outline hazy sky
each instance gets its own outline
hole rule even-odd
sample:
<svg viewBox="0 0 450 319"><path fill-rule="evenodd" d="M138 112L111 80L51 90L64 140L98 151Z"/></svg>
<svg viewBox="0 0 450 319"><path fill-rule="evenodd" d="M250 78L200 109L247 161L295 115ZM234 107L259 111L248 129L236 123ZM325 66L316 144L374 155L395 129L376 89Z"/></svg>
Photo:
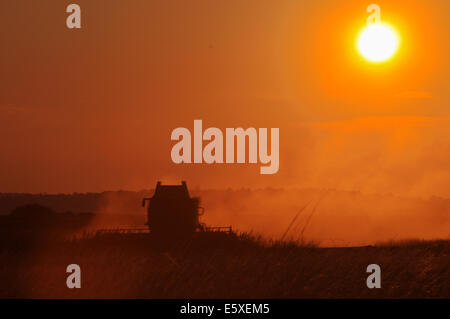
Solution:
<svg viewBox="0 0 450 319"><path fill-rule="evenodd" d="M159 178L165 182L177 182L185 178L191 185L220 188L230 187L300 186L331 187L428 196L432 194L450 197L450 143L449 24L450 1L445 0L374 1L382 8L382 18L396 27L401 36L401 49L390 62L375 66L363 60L355 50L356 36L366 22L368 1L232 0L174 0L160 1L132 0L63 1L57 0L1 0L0 5L0 192L74 192L151 188ZM259 165L177 166L170 161L171 131L180 125L192 129L193 119L202 119L205 127L280 127L280 172L272 176L259 176ZM82 7L82 30L70 30L65 27L65 7L74 1Z"/></svg>

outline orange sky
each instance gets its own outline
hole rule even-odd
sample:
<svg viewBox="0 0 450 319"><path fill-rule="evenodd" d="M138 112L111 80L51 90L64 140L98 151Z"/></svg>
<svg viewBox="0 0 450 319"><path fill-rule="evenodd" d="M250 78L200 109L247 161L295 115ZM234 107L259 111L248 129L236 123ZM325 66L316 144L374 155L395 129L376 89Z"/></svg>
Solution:
<svg viewBox="0 0 450 319"><path fill-rule="evenodd" d="M151 188L159 178L170 183L183 179L205 188L285 186L333 187L424 196L450 196L450 121L449 117L450 94L449 75L450 2L446 0L375 1L382 8L382 18L395 26L401 35L402 45L394 59L382 65L371 65L359 57L354 46L358 32L365 25L367 1L216 0L166 1L96 1L78 0L82 10L82 30L70 30L65 27L67 1L45 0L37 1L5 0L0 3L0 147L0 192L74 192ZM194 119L202 119L205 127L280 127L280 171L274 176L260 176L259 165L177 166L170 161L170 131L179 126L192 127Z"/></svg>

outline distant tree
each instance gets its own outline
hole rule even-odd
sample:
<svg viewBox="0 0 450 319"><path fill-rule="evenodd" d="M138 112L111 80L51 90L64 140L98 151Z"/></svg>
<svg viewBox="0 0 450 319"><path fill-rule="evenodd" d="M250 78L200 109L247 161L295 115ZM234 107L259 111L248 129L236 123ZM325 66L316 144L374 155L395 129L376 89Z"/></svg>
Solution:
<svg viewBox="0 0 450 319"><path fill-rule="evenodd" d="M11 217L13 217L23 219L38 219L37 221L54 217L55 216L55 212L50 208L42 205L36 204L29 204L25 205L19 206L18 207L14 209L11 213Z"/></svg>

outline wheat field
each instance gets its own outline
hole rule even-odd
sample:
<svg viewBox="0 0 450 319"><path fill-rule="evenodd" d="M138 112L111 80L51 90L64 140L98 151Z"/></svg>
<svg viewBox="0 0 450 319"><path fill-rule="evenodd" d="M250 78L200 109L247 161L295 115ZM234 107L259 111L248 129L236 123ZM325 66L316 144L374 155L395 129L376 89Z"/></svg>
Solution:
<svg viewBox="0 0 450 319"><path fill-rule="evenodd" d="M187 239L170 241L154 238L149 235L88 234L67 240L58 240L52 237L36 239L2 242L0 254L0 297L5 298L450 298L450 241L416 241L387 243L374 246L348 248L320 248L311 243L291 242L269 242L249 234L209 234L205 233ZM366 285L366 266L373 263L380 264L382 271L382 289L368 289ZM66 284L66 266L74 263L81 266L81 289L67 289Z"/></svg>

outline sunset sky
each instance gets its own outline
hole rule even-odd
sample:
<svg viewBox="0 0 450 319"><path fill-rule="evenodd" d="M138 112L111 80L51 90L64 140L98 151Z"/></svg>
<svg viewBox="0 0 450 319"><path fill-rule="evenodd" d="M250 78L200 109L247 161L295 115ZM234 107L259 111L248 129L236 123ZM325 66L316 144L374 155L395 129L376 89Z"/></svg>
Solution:
<svg viewBox="0 0 450 319"><path fill-rule="evenodd" d="M179 0L157 1L138 0L56 1L1 0L0 5L0 192L79 192L152 188L158 179L167 183L187 180L188 184L204 188L251 187L326 187L417 196L450 196L450 62L450 0L371 1L349 0L300 1L296 0ZM259 175L259 165L174 165L170 157L172 129L182 126L192 130L194 119L202 119L204 127L280 127L280 171L274 175ZM356 49L357 36L365 26L368 15L366 8L372 2L381 6L381 19L395 27L400 37L400 47L394 56L384 63L374 64L363 58ZM66 26L66 5L77 2L82 8L82 30L69 30Z"/></svg>

